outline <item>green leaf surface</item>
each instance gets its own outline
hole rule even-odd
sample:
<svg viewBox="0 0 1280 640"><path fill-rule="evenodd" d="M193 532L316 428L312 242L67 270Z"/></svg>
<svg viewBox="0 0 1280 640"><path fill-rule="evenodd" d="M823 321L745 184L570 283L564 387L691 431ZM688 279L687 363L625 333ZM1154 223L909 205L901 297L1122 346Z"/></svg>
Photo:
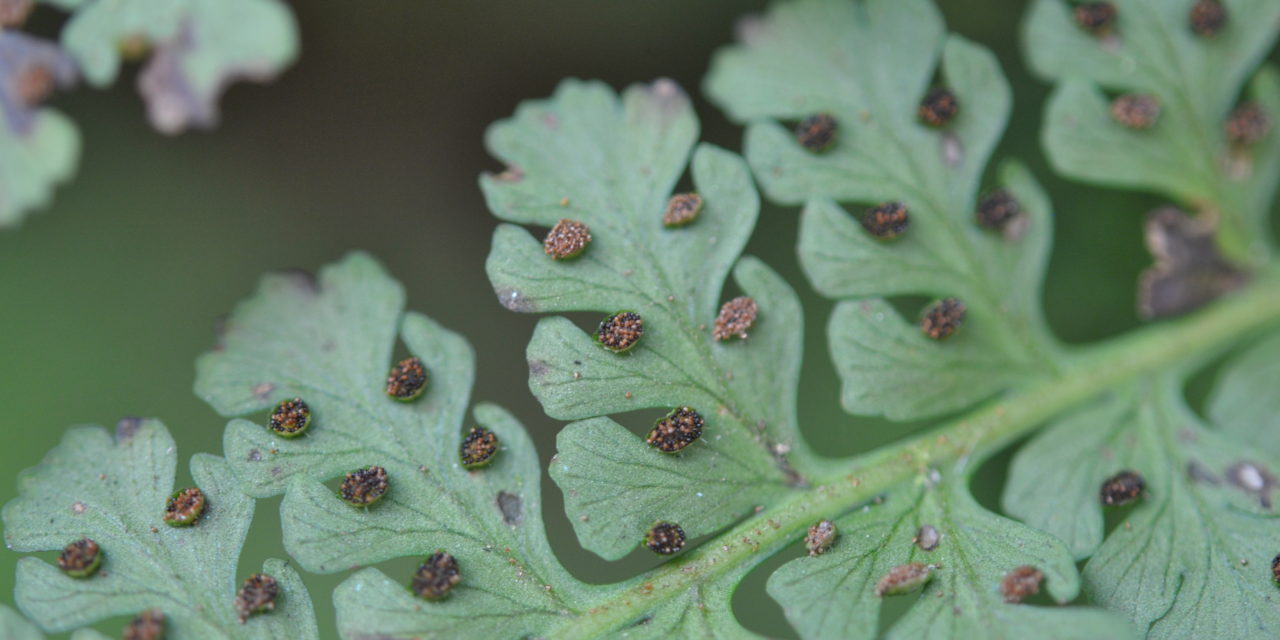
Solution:
<svg viewBox="0 0 1280 640"><path fill-rule="evenodd" d="M1207 402L1207 413L1212 423L1224 433L1272 460L1280 460L1280 397L1274 391L1276 379L1280 379L1280 333L1253 345L1227 362Z"/></svg>
<svg viewBox="0 0 1280 640"><path fill-rule="evenodd" d="M876 638L882 602L891 595L877 596L877 583L896 566L914 562L937 566L918 598L911 594L914 604L886 633L887 638L1064 638L1091 639L1134 637L1130 629L1117 617L1098 610L1054 608L1004 602L1000 588L1005 574L1018 567L1031 566L1044 573L1040 587L1059 605L1073 600L1079 592L1079 578L1068 550L1054 537L983 510L968 493L969 474L957 469L955 477L927 476L836 520L838 537L829 552L815 557L806 556L789 562L770 577L767 590L784 608L784 612L803 638ZM926 551L915 540L923 525L934 527L940 536L935 548Z"/></svg>
<svg viewBox="0 0 1280 640"><path fill-rule="evenodd" d="M48 204L56 186L70 178L78 164L80 141L78 130L65 116L51 109L32 106L20 95L21 75L38 68L48 73L56 87L66 87L73 83L76 76L73 63L55 45L14 31L4 30L0 32L0 228L15 226L29 213Z"/></svg>
<svg viewBox="0 0 1280 640"><path fill-rule="evenodd" d="M268 81L297 57L298 45L297 25L287 5L277 0L92 0L77 7L61 36L66 49L77 59L88 82L98 87L114 83L123 62L122 44L138 38L156 50L139 77L139 88L147 102L151 123L165 133L176 133L191 127L213 127L218 119L217 100L226 86L236 79Z"/></svg>
<svg viewBox="0 0 1280 640"><path fill-rule="evenodd" d="M267 276L256 295L240 305L229 319L218 347L198 361L196 391L224 415L256 413L288 398L302 397L312 410L312 424L305 436L290 440L275 437L260 421L232 420L223 442L232 467L252 495L286 494L281 507L286 549L307 570L331 574L397 557L424 557L442 548L457 559L463 580L442 602L417 599L404 587L410 576L389 577L374 568L356 573L340 586L336 596L340 629L346 638L382 633L395 637L519 637L541 633L560 616L583 609L588 588L559 567L548 545L541 517L538 464L531 440L507 412L487 404L475 408L475 423L463 424L474 373L474 356L467 342L423 315L403 312L403 290L372 258L356 253L311 279L295 273ZM390 486L386 497L369 508L351 507L322 482L371 464L386 468ZM398 402L385 394L386 374L392 363L397 338L425 364L430 380L423 396L412 402ZM473 472L459 466L459 449L466 429L476 423L496 433L502 445L493 463Z"/></svg>
<svg viewBox="0 0 1280 640"><path fill-rule="evenodd" d="M946 36L936 10L927 2L870 1L857 3L813 0L781 4L740 31L741 43L718 52L706 90L735 120L747 123L746 156L768 196L784 204L807 202L801 218L799 255L806 273L818 291L831 298L860 300L839 305L829 325L832 351L844 384L843 403L850 412L906 420L939 415L967 407L1022 380L1053 370L1056 350L1041 317L1038 298L1052 230L1051 209L1043 192L1022 166L1010 163L1001 168L996 185L1013 194L1023 213L1018 223L1003 233L982 229L974 222L979 180L987 159L1005 124L1010 104L1009 89L992 54L956 36ZM882 301L867 298L914 295L960 299L968 310L959 335L940 343L929 339ZM961 106L953 122L939 131L917 122L916 107L938 69ZM890 242L871 237L857 218L863 207L891 200L906 203L911 224L902 236ZM795 121L817 112L831 113L840 125L836 144L819 155L803 149L780 121ZM855 214L834 201L860 201Z"/></svg>
<svg viewBox="0 0 1280 640"><path fill-rule="evenodd" d="M698 128L686 95L670 81L661 80L650 86L630 88L619 98L601 84L566 81L550 100L524 103L512 119L492 126L487 139L490 150L510 167L500 175L485 175L480 182L493 213L506 221L548 227L563 217L581 221L591 229L592 240L584 255L572 261L552 261L532 233L509 223L498 228L486 267L500 301L515 311L635 311L644 318L645 334L635 349L620 355L601 348L590 335L565 318L543 319L529 344L530 387L551 417L586 421L569 425L561 434L551 474L567 495L566 507L582 545L610 560L632 551L656 520L677 521L691 537L713 532L802 482L814 461L799 439L795 417L795 389L800 361L802 316L794 292L761 261L738 257L754 225L759 205L746 164L733 154L704 144L692 152L692 187L705 201L698 220L687 226L670 230L661 224L661 215L688 160ZM677 455L664 455L604 415L653 408L655 420L677 406L692 406L706 421L703 437ZM746 340L715 341L711 334L728 272L737 260L735 283L760 306L759 318Z"/></svg>
<svg viewBox="0 0 1280 640"><path fill-rule="evenodd" d="M1267 0L1223 0L1229 16L1226 26L1213 38L1197 37L1188 26L1188 4L1161 0L1116 0L1117 20L1114 34L1098 38L1077 27L1065 0L1036 0L1026 18L1023 40L1031 68L1040 75L1060 83L1046 107L1043 147L1057 170L1072 178L1119 187L1153 191L1222 218L1223 247L1238 259L1257 260L1266 254L1267 215L1280 173L1280 137L1273 133L1249 148L1231 148L1223 133L1224 120L1242 96L1258 101L1274 118L1280 114L1280 80L1271 68L1259 73L1243 96L1240 90L1277 39L1280 4ZM1155 96L1161 105L1160 119L1149 130L1130 130L1110 119L1108 94L1141 93Z"/></svg>
<svg viewBox="0 0 1280 640"><path fill-rule="evenodd" d="M175 489L176 448L166 428L156 420L124 419L113 436L100 427L72 428L39 465L23 473L19 480L19 496L3 507L6 545L19 552L57 550L86 536L98 542L103 554L102 567L88 579L71 578L45 561L30 556L19 561L15 589L18 607L46 631L62 632L114 616L130 615L154 607L164 612L169 638L316 638L318 634L309 596L297 573L281 560L267 560L262 571L278 579L282 593L275 611L251 617L242 625L232 604L243 577L236 575L236 560L252 519L253 501L241 492L223 459L201 453L192 458L191 471L196 484L206 495L207 511L193 527L171 527L162 520L165 504Z"/></svg>
<svg viewBox="0 0 1280 640"><path fill-rule="evenodd" d="M1069 542L1078 558L1093 553L1084 570L1084 587L1091 600L1129 617L1152 638L1233 637L1274 637L1280 630L1280 610L1274 605L1279 595L1271 578L1271 561L1275 554L1275 533L1280 525L1274 503L1276 458L1264 456L1201 424L1181 399L1181 375L1167 374L1118 391L1109 402L1058 421L1015 456L1003 503L1012 514ZM1141 473L1147 486L1137 506L1125 507L1123 522L1104 538L1099 489L1106 478L1125 468Z"/></svg>
<svg viewBox="0 0 1280 640"><path fill-rule="evenodd" d="M16 611L8 606L0 605L0 637L12 640L44 640L44 634L33 624Z"/></svg>

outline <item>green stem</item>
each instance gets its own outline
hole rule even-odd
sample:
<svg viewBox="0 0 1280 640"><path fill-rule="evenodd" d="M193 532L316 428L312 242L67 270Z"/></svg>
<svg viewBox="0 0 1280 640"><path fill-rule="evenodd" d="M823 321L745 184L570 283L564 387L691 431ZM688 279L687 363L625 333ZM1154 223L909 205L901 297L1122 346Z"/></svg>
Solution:
<svg viewBox="0 0 1280 640"><path fill-rule="evenodd" d="M912 439L855 457L843 473L814 480L813 485L754 515L687 554L631 581L636 586L610 596L580 615L567 619L547 636L561 639L599 637L637 622L663 602L686 594L690 587L711 582L733 568L765 559L801 537L809 526L824 518L833 518L934 467L985 450L1001 446L1041 426L1059 414L1142 375L1168 370L1185 360L1221 351L1249 334L1280 323L1280 272L1262 273L1250 287L1191 316L1144 329L1081 352L1072 358L1057 376L1035 384Z"/></svg>

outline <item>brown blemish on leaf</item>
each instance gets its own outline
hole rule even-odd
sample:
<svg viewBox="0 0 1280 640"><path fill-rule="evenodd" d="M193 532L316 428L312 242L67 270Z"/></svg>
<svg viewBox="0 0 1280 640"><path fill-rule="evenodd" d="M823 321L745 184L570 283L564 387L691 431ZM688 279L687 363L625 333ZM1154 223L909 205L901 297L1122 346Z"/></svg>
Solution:
<svg viewBox="0 0 1280 640"><path fill-rule="evenodd" d="M924 586L931 578L933 570L940 568L940 565L920 563L916 562L895 566L877 582L875 589L875 595L881 597L888 595L901 595L913 592Z"/></svg>
<svg viewBox="0 0 1280 640"><path fill-rule="evenodd" d="M496 503L502 515L504 523L510 526L521 525L523 518L523 507L522 498L518 495L504 491L499 491L496 498Z"/></svg>
<svg viewBox="0 0 1280 640"><path fill-rule="evenodd" d="M274 389L274 384L267 382L262 382L251 387L251 393L260 401L267 401L271 393Z"/></svg>
<svg viewBox="0 0 1280 640"><path fill-rule="evenodd" d="M1024 565L1016 568L1006 574L1001 583L1000 590L1005 602L1013 604L1020 603L1024 598L1034 595L1039 592L1040 586L1044 576L1043 572L1036 568L1028 565Z"/></svg>
<svg viewBox="0 0 1280 640"><path fill-rule="evenodd" d="M524 178L524 170L518 164L510 164L501 172L497 174L492 174L493 179L500 182L511 183L518 183Z"/></svg>
<svg viewBox="0 0 1280 640"><path fill-rule="evenodd" d="M1246 273L1229 262L1218 251L1215 236L1216 225L1208 219L1191 217L1174 207L1163 207L1148 214L1145 227L1145 241L1156 262L1140 275L1138 290L1138 312L1146 319L1174 316L1189 312L1243 285L1247 279Z"/></svg>
<svg viewBox="0 0 1280 640"><path fill-rule="evenodd" d="M138 417L125 417L120 419L117 423L115 431L115 440L118 442L124 442L130 440L137 432L141 427L143 420Z"/></svg>

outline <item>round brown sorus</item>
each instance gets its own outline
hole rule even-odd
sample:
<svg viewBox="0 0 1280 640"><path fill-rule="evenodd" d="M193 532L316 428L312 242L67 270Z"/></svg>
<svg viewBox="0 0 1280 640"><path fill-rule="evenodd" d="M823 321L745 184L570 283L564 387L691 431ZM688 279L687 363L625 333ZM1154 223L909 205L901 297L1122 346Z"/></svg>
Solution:
<svg viewBox="0 0 1280 640"><path fill-rule="evenodd" d="M425 559L413 576L410 588L415 595L428 600L439 600L445 597L448 593L461 579L457 562L454 557L442 550L439 550Z"/></svg>
<svg viewBox="0 0 1280 640"><path fill-rule="evenodd" d="M1280 554L1278 554L1272 561L1271 565L1273 581L1278 585L1280 585Z"/></svg>
<svg viewBox="0 0 1280 640"><path fill-rule="evenodd" d="M293 438L301 435L307 430L311 423L311 412L309 406L299 398L281 401L273 411L269 419L268 426L272 431L285 438Z"/></svg>
<svg viewBox="0 0 1280 640"><path fill-rule="evenodd" d="M941 535L934 526L927 524L923 524L918 530L913 542L923 551L931 551L937 548L940 541Z"/></svg>
<svg viewBox="0 0 1280 640"><path fill-rule="evenodd" d="M123 640L162 640L165 636L165 618L162 612L157 609L149 609L141 612L124 628L122 635Z"/></svg>
<svg viewBox="0 0 1280 640"><path fill-rule="evenodd" d="M67 575L78 578L88 577L97 571L102 561L102 554L99 546L93 539L83 538L67 545L58 558L57 563L60 569Z"/></svg>
<svg viewBox="0 0 1280 640"><path fill-rule="evenodd" d="M837 530L836 526L832 521L824 519L813 525L809 529L805 539L805 543L809 556L817 556L826 552L831 546L837 535Z"/></svg>
<svg viewBox="0 0 1280 640"><path fill-rule="evenodd" d="M616 353L626 352L634 347L644 334L644 325L642 317L637 313L629 311L620 311L603 319L600 324L595 336L597 342L606 348Z"/></svg>
<svg viewBox="0 0 1280 640"><path fill-rule="evenodd" d="M473 427L464 438L460 447L460 460L463 467L467 469L473 469L485 466L492 462L498 453L500 441L496 434L482 427Z"/></svg>
<svg viewBox="0 0 1280 640"><path fill-rule="evenodd" d="M280 588L275 578L269 575L259 573L252 575L245 581L237 594L234 603L240 622L244 623L250 615L261 612L272 611L275 607Z"/></svg>
<svg viewBox="0 0 1280 640"><path fill-rule="evenodd" d="M167 503L163 517L164 522L172 526L190 526L196 524L207 506L206 497L199 488L191 487L177 491L173 494Z"/></svg>
<svg viewBox="0 0 1280 640"><path fill-rule="evenodd" d="M898 202L887 202L868 209L864 214L861 220L863 227L874 237L885 240L896 238L908 228L909 224L908 209L904 203Z"/></svg>
<svg viewBox="0 0 1280 640"><path fill-rule="evenodd" d="M1113 29L1117 14L1117 10L1111 2L1103 1L1099 2L1083 2L1074 6L1074 19L1079 27L1095 35L1106 35Z"/></svg>
<svg viewBox="0 0 1280 640"><path fill-rule="evenodd" d="M1144 490L1145 482L1141 475L1131 470L1123 470L1104 481L1100 488L1100 500L1103 505L1110 506L1122 506L1128 504L1138 498Z"/></svg>
<svg viewBox="0 0 1280 640"><path fill-rule="evenodd" d="M966 306L960 300L953 298L946 298L935 303L927 309L921 320L920 326L925 335L934 340L942 340L954 334L963 324L966 314Z"/></svg>
<svg viewBox="0 0 1280 640"><path fill-rule="evenodd" d="M918 108L918 118L926 125L937 128L947 126L956 115L959 109L958 101L953 91L945 87L935 87L928 92L922 100Z"/></svg>
<svg viewBox="0 0 1280 640"><path fill-rule="evenodd" d="M1159 118L1161 111L1159 102L1154 96L1146 94L1124 94L1114 99L1111 104L1110 113L1112 119L1123 126L1135 130L1145 130L1155 125Z"/></svg>
<svg viewBox="0 0 1280 640"><path fill-rule="evenodd" d="M933 570L938 568L938 565L921 563L917 562L895 566L877 581L874 594L881 597L887 595L901 595L913 592L917 590L930 580Z"/></svg>
<svg viewBox="0 0 1280 640"><path fill-rule="evenodd" d="M1006 574L1001 583L1000 590L1005 602L1014 604L1019 603L1025 598L1037 594L1044 576L1043 572L1036 568L1028 565L1024 565L1016 568Z"/></svg>
<svg viewBox="0 0 1280 640"><path fill-rule="evenodd" d="M673 453L681 450L699 438L705 425L704 419L693 409L687 406L683 406L672 410L668 415L657 421L646 439L646 443L665 453Z"/></svg>
<svg viewBox="0 0 1280 640"><path fill-rule="evenodd" d="M339 496L346 502L355 506L366 506L374 504L384 496L388 490L389 486L388 474L382 466L368 466L351 472L346 475L339 489Z"/></svg>
<svg viewBox="0 0 1280 640"><path fill-rule="evenodd" d="M1008 190L1002 188L993 190L985 194L979 199L976 214L976 220L979 226L1002 233L1023 216L1023 212L1020 204Z"/></svg>
<svg viewBox="0 0 1280 640"><path fill-rule="evenodd" d="M1226 24L1228 16L1226 9L1219 0L1198 0L1193 4L1189 14L1189 25L1192 32L1199 36L1206 37L1216 36Z"/></svg>
<svg viewBox="0 0 1280 640"><path fill-rule="evenodd" d="M748 338L748 332L758 317L758 305L751 297L741 296L724 303L719 312L713 326L713 337L717 340L728 340L736 336L744 340Z"/></svg>
<svg viewBox="0 0 1280 640"><path fill-rule="evenodd" d="M564 260L574 258L582 254L593 239L587 226L581 222L568 219L561 219L549 232L544 241L544 252L555 260Z"/></svg>
<svg viewBox="0 0 1280 640"><path fill-rule="evenodd" d="M1248 145L1256 143L1269 133L1272 123L1270 116L1258 103L1248 102L1237 107L1228 117L1224 124L1224 132L1229 142L1240 145Z"/></svg>
<svg viewBox="0 0 1280 640"><path fill-rule="evenodd" d="M403 402L413 401L423 394L428 384L429 377L425 367L420 358L414 356L402 360L392 367L387 377L386 392L390 397Z"/></svg>
<svg viewBox="0 0 1280 640"><path fill-rule="evenodd" d="M662 555L669 555L677 553L684 547L686 539L684 531L679 525L668 522L658 522L648 532L645 537L645 544L650 550Z"/></svg>
<svg viewBox="0 0 1280 640"><path fill-rule="evenodd" d="M664 212L662 220L665 227L678 227L686 225L696 220L703 207L703 199L699 194L695 193L674 194L670 199Z"/></svg>
<svg viewBox="0 0 1280 640"><path fill-rule="evenodd" d="M830 148L835 142L838 126L834 117L826 113L819 113L810 116L801 121L795 128L795 136L798 143L807 150L813 152L821 152Z"/></svg>

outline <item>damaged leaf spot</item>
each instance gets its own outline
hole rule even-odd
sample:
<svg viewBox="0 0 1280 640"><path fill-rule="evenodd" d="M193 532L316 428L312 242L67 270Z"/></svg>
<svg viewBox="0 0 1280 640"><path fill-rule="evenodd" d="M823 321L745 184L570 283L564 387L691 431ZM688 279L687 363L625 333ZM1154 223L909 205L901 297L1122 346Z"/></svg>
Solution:
<svg viewBox="0 0 1280 640"><path fill-rule="evenodd" d="M518 495L504 491L499 491L496 500L497 505L502 515L504 523L510 526L515 526L521 524L523 519L522 509L523 505L521 497Z"/></svg>
<svg viewBox="0 0 1280 640"><path fill-rule="evenodd" d="M280 590L279 584L274 577L266 574L259 573L251 576L245 581L236 596L234 604L241 624L245 623L249 616L256 613L267 612L274 610Z"/></svg>
<svg viewBox="0 0 1280 640"><path fill-rule="evenodd" d="M893 568L878 581L875 588L875 595L881 597L888 595L904 595L915 591L923 587L932 578L932 572L940 565L920 563L901 564Z"/></svg>
<svg viewBox="0 0 1280 640"><path fill-rule="evenodd" d="M442 550L438 550L423 562L414 574L410 587L411 591L417 596L427 600L439 600L444 598L454 586L460 582L461 578L458 565L454 557Z"/></svg>
<svg viewBox="0 0 1280 640"><path fill-rule="evenodd" d="M1156 262L1140 275L1138 290L1139 313L1147 320L1184 314L1242 286L1246 280L1246 274L1219 254L1215 237L1215 224L1205 219L1191 217L1173 207L1164 207L1148 214L1145 227L1145 241Z"/></svg>
<svg viewBox="0 0 1280 640"><path fill-rule="evenodd" d="M1024 565L1016 568L1006 574L1001 583L1000 589L1005 603L1017 604L1027 597L1037 594L1044 577L1043 572L1036 568L1028 565Z"/></svg>

